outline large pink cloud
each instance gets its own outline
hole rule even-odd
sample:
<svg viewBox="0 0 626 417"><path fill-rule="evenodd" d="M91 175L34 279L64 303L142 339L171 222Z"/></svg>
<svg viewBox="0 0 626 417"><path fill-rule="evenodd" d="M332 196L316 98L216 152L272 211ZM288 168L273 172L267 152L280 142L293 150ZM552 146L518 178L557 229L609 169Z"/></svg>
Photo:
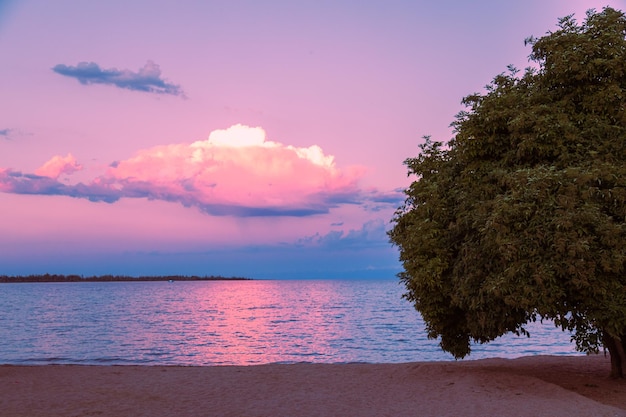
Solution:
<svg viewBox="0 0 626 417"><path fill-rule="evenodd" d="M85 198L95 201L114 202L121 198L143 198L177 202L187 206L193 206L208 214L242 216L303 216L327 212L332 208L345 204L361 204L374 210L377 204L392 204L400 201L401 196L398 192L382 193L377 190L362 190L358 183L365 171L363 167L337 168L332 155L326 155L317 145L301 148L267 140L263 128L235 125L228 129L213 131L207 140L159 146L138 151L132 158L115 162L104 173L87 184L62 184L55 179L62 173L68 174L81 168L71 155L53 158L33 175L10 170L0 171L0 191L24 194L51 194Z"/></svg>

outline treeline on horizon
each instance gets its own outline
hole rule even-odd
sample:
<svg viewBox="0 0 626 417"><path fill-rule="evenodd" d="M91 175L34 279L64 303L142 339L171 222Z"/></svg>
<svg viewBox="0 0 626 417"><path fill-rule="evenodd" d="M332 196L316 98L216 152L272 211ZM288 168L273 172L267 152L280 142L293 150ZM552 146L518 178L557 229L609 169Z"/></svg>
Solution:
<svg viewBox="0 0 626 417"><path fill-rule="evenodd" d="M0 275L0 283L17 283L40 282L120 282L151 281L212 281L235 280L251 280L251 278L237 277L207 276L184 276L180 275L158 276L141 276L135 277L131 276L115 275L87 276L77 275L44 274L42 275L13 276L4 275Z"/></svg>

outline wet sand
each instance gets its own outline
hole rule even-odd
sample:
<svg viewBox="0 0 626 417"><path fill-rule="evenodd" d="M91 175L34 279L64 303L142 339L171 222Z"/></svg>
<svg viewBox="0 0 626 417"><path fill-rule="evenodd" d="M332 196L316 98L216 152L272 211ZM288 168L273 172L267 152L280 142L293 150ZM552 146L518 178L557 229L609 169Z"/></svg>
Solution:
<svg viewBox="0 0 626 417"><path fill-rule="evenodd" d="M0 365L0 417L62 416L67 417L93 416L372 416L626 416L626 381L609 379L609 358L601 354L586 357L538 356L510 360L496 359L456 362L432 362L393 364L277 364L250 366L177 367L171 366L88 366L66 365L27 366Z"/></svg>

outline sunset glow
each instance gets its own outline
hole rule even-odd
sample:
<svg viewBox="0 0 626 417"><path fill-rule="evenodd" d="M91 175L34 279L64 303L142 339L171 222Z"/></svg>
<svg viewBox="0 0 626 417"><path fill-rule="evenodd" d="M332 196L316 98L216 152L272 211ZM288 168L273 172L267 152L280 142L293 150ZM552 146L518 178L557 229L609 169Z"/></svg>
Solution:
<svg viewBox="0 0 626 417"><path fill-rule="evenodd" d="M594 0L559 2L454 2L443 4L418 2L384 3L343 2L335 4L267 2L173 2L156 6L146 1L97 3L72 0L61 5L42 0L0 2L0 49L7 58L0 79L0 270L6 274L209 274L242 275L257 278L393 278L400 269L397 252L389 243L385 232L409 182L402 161L416 155L423 134L445 142L453 135L449 125L461 109L460 98L479 90L510 64L523 68L528 64L525 38L555 29L558 18L573 13L581 20L588 8L600 9L608 4ZM611 0L608 5L622 7L619 0Z"/></svg>

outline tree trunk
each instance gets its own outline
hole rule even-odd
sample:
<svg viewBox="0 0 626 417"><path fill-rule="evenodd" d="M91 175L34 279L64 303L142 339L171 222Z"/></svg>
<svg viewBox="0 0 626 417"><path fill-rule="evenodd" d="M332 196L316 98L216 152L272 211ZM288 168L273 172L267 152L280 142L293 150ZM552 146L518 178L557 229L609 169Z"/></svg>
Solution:
<svg viewBox="0 0 626 417"><path fill-rule="evenodd" d="M626 365L626 350L623 343L626 341L626 335L623 335L619 338L609 336L605 331L602 338L604 346L609 351L611 362L611 372L610 376L613 378L623 378Z"/></svg>

